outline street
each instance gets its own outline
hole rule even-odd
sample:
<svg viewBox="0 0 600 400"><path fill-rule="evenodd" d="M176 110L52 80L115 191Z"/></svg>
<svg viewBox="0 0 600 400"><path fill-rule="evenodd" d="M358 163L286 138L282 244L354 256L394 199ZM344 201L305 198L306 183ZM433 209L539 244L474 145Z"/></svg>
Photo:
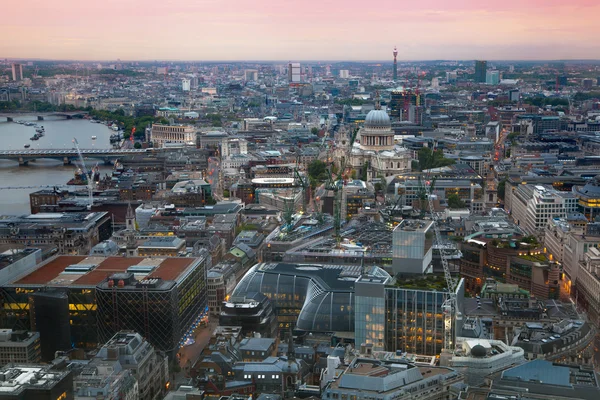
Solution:
<svg viewBox="0 0 600 400"><path fill-rule="evenodd" d="M208 167L206 176L207 178L207 182L211 185L211 189L213 194L213 198L218 201L222 200L222 192L219 186L220 162L219 158L215 157L208 157Z"/></svg>
<svg viewBox="0 0 600 400"><path fill-rule="evenodd" d="M189 376L189 371L209 342L212 335L218 325L218 321L214 320L209 322L207 326L200 326L196 329L195 334L194 343L183 347L179 352L180 357L179 360L179 364L181 368L181 372L176 375L176 384L184 383Z"/></svg>

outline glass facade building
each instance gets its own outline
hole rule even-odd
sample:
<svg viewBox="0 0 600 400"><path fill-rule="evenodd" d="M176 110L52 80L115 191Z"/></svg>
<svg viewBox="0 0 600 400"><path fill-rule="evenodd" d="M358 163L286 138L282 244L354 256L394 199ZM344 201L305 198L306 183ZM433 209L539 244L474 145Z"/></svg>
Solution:
<svg viewBox="0 0 600 400"><path fill-rule="evenodd" d="M242 279L235 288L232 296L242 296L247 293L254 292L261 292L270 299L274 306L277 314L280 331L285 331L291 327L300 330L320 332L353 332L355 328L355 321L354 304L355 300L354 287L356 280L361 276L362 268L358 266L292 264L282 263L261 263L254 266ZM389 278L388 274L379 267L369 267L368 274L382 278Z"/></svg>
<svg viewBox="0 0 600 400"><path fill-rule="evenodd" d="M398 287L389 286L385 288L386 351L399 351L427 355L438 355L444 347L444 316L442 306L448 297L448 292L426 288ZM460 279L456 289L457 307L459 311L463 309L464 291L464 280ZM458 321L453 324L454 329L453 338L456 334Z"/></svg>
<svg viewBox="0 0 600 400"><path fill-rule="evenodd" d="M434 234L432 229L433 225L432 221L418 220L403 220L400 224L396 226L393 232L393 270L394 274L424 274L431 263L432 259L432 250Z"/></svg>
<svg viewBox="0 0 600 400"><path fill-rule="evenodd" d="M390 280L386 278L377 278L366 276L358 279L355 285L355 343L357 347L363 344L373 344L375 350L385 350L385 344L385 284Z"/></svg>

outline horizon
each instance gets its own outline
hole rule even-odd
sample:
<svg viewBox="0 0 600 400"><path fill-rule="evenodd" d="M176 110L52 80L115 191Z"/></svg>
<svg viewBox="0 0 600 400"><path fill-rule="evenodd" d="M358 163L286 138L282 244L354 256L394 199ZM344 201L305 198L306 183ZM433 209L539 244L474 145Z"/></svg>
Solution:
<svg viewBox="0 0 600 400"><path fill-rule="evenodd" d="M398 62L445 60L513 60L534 61L557 60L585 60L600 53L600 43L594 42L596 27L594 16L600 15L600 3L596 0L575 0L567 4L557 0L507 0L498 4L485 4L477 0L459 0L449 3L444 0L424 0L416 4L382 0L374 6L357 7L333 0L308 0L300 4L263 0L254 1L232 0L225 6L218 0L178 0L168 3L151 0L104 0L100 2L79 2L75 0L50 0L41 4L34 0L24 0L20 3L10 2L4 10L8 16L0 27L0 35L11 40L0 42L0 53L4 58L93 61L112 60L150 61L159 60L196 61L280 60L309 61L370 61L391 60L394 46L398 48Z"/></svg>
<svg viewBox="0 0 600 400"><path fill-rule="evenodd" d="M291 60L277 59L258 59L254 60L250 59L207 59L203 60L167 59L61 59L26 57L5 57L0 55L0 60L6 60L10 62L26 61L51 62L59 62L104 63L108 62L115 63L134 63L138 62L145 63L287 63L291 62L308 63L381 63L392 64L394 60L384 59L379 60L341 59L297 59ZM500 63L517 63L521 62L526 63L563 62L596 62L600 63L600 58L547 59L460 59L439 59L433 58L430 59L398 60L398 64L407 63L425 63L440 62L472 63L478 60Z"/></svg>

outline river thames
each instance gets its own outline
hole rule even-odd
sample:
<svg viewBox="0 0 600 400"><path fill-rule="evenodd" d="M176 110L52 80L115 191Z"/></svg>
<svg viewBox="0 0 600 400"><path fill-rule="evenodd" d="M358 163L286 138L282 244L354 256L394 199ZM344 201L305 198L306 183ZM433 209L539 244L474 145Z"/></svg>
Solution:
<svg viewBox="0 0 600 400"><path fill-rule="evenodd" d="M37 121L36 115L25 115L15 114L14 119L23 121L34 122L45 129L45 135L36 141L29 140L35 133L35 127L22 125L14 122L6 122L4 118L0 119L0 150L17 150L24 149L24 144L29 144L31 149L47 149L74 148L73 139L76 138L81 149L106 149L111 148L109 137L113 133L106 125L78 119L68 120L55 117L50 117L42 121ZM17 186L31 186L64 185L72 178L77 167L76 165L64 166L60 160L39 159L26 166L18 166L17 161L5 160L0 160L0 187ZM1 189L0 194L0 215L15 214L26 214L30 213L29 200L29 194L40 189ZM112 167L100 165L102 174L110 171ZM95 165L97 160L85 160L89 167Z"/></svg>

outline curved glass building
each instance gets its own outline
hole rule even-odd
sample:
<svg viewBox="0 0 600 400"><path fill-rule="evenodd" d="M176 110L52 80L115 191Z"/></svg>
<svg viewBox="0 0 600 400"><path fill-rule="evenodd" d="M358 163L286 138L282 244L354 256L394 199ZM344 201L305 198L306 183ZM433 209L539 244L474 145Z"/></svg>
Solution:
<svg viewBox="0 0 600 400"><path fill-rule="evenodd" d="M355 328L354 307L354 287L357 280L362 274L382 278L390 278L386 271L378 267L367 267L365 272L361 266L324 265L277 263L260 263L251 268L236 286L232 296L241 296L251 292L259 292L269 297L277 312L280 330L289 328L291 323L293 328L301 330L317 332L354 332Z"/></svg>

